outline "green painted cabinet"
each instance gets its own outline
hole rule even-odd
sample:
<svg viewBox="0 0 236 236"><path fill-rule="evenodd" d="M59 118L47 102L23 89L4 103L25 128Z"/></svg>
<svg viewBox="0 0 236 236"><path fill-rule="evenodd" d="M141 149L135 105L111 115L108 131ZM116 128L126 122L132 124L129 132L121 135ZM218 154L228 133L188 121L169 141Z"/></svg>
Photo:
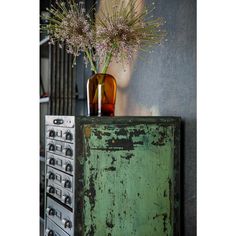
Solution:
<svg viewBox="0 0 236 236"><path fill-rule="evenodd" d="M180 235L180 134L180 118L176 117L116 117L112 118L104 117L100 118L84 117L76 117L75 136L76 134L75 181L75 235L118 236L175 236Z"/></svg>

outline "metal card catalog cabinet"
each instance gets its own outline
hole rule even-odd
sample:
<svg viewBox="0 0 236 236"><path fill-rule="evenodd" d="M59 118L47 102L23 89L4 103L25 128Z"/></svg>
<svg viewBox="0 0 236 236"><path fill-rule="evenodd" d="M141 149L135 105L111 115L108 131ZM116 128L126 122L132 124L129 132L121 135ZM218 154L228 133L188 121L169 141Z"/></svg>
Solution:
<svg viewBox="0 0 236 236"><path fill-rule="evenodd" d="M47 160L46 165L46 217L45 236L52 236L110 236L166 236L175 236L180 235L180 201L179 197L180 169L179 159L180 139L180 119L172 117L89 117L55 116L46 116L46 141L47 147L46 156Z"/></svg>

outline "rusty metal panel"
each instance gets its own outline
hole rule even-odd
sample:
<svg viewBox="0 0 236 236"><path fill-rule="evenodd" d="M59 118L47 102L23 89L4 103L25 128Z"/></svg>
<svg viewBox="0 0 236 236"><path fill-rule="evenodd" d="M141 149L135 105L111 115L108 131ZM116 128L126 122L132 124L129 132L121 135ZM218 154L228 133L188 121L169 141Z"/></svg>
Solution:
<svg viewBox="0 0 236 236"><path fill-rule="evenodd" d="M58 43L55 43L55 45L51 46L50 57L50 93L51 91L50 98L50 114L57 115L75 115L75 105L76 101L75 90L76 89L75 82L76 76L77 76L75 68L72 68L72 55L67 55L64 45L60 48Z"/></svg>
<svg viewBox="0 0 236 236"><path fill-rule="evenodd" d="M64 103L65 95L64 97L65 85L64 68L65 64L64 60L64 56L65 52L64 45L62 45L62 47L60 51L60 90L59 97L60 101L59 112L60 115L66 114L64 112Z"/></svg>
<svg viewBox="0 0 236 236"><path fill-rule="evenodd" d="M79 227L84 232L80 235L115 236L131 235L140 236L166 236L164 235L175 236L180 235L179 221L180 219L180 207L179 182L180 166L179 164L180 118L160 118L147 117L143 118L106 118L102 119L96 118L81 118L81 124L76 132L81 134L80 158L80 175L79 179L84 179L80 185L78 197Z"/></svg>

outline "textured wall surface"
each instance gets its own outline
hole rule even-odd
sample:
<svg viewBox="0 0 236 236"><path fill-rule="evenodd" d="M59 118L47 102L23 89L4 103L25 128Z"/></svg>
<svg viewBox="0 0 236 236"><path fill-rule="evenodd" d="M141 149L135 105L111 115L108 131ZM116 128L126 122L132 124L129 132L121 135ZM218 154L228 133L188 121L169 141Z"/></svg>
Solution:
<svg viewBox="0 0 236 236"><path fill-rule="evenodd" d="M154 48L154 52L149 55L143 55L136 63L134 72L127 91L130 103L128 107L127 114L132 115L138 115L137 103L141 110L143 106L154 115L172 115L181 116L184 122L183 134L184 146L183 144L184 177L184 221L185 235L189 236L196 235L196 0L159 0L157 3L157 8L154 12L154 15L165 17L167 23L165 27L168 33L168 41L161 46ZM153 1L146 0L146 2L150 7Z"/></svg>

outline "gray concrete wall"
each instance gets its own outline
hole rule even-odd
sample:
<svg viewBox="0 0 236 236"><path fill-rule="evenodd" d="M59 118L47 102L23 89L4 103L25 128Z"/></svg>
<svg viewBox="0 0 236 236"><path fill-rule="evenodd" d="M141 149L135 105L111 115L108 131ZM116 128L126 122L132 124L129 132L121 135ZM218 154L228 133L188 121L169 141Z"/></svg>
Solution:
<svg viewBox="0 0 236 236"><path fill-rule="evenodd" d="M154 48L154 52L149 55L142 55L142 58L137 61L131 81L126 91L129 97L129 101L128 108L126 112L129 115L138 115L137 103L141 111L143 107L154 115L169 116L181 116L184 122L183 137L184 188L184 227L186 236L196 235L196 0L159 0L157 9L153 14L157 16L162 16L166 19L167 23L165 27L168 33L168 42L161 46ZM150 6L153 0L146 0L146 3Z"/></svg>

